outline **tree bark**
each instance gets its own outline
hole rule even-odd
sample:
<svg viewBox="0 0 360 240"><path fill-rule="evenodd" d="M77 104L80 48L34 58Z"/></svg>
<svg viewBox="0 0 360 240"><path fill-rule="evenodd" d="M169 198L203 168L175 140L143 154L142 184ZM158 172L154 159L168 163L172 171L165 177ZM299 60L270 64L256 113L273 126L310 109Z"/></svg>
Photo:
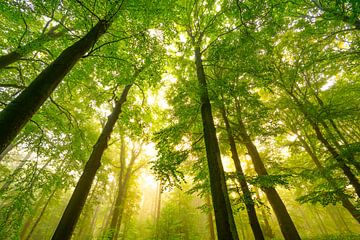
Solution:
<svg viewBox="0 0 360 240"><path fill-rule="evenodd" d="M93 148L93 150L89 159L85 166L85 168L78 182L67 206L65 210L54 234L51 240L66 240L70 239L81 212L84 205L97 171L101 164L101 158L104 152L107 147L108 141L113 130L115 124L122 110L122 106L125 101L132 84L128 84L130 85L126 85L119 100L118 100L103 129L102 132Z"/></svg>
<svg viewBox="0 0 360 240"><path fill-rule="evenodd" d="M238 180L240 184L241 189L243 193L244 201L252 231L256 240L263 240L264 236L256 213L255 206L252 196L246 181L245 175L241 166L240 160L239 158L235 141L229 121L226 112L225 106L222 106L220 110L221 110L222 117L225 124L226 129L231 152L233 161L236 169L236 172L238 176Z"/></svg>
<svg viewBox="0 0 360 240"><path fill-rule="evenodd" d="M238 235L229 199L223 166L221 160L220 151L216 134L216 131L213 119L211 105L208 94L205 72L203 66L200 48L199 46L195 46L195 60L198 83L199 83L201 94L200 92L201 112L204 136L209 173L212 197L217 230L218 240L238 240Z"/></svg>
<svg viewBox="0 0 360 240"><path fill-rule="evenodd" d="M274 187L261 187L262 190L266 195L274 211L280 226L281 231L283 235L286 240L299 240L301 239L297 231L296 227L291 218L287 210L285 205L277 192ZM258 151L256 147L252 141L246 129L241 117L241 112L239 103L237 101L236 107L238 115L238 120L239 126L238 130L244 144L252 160L256 173L260 176L267 176L268 173L263 163Z"/></svg>
<svg viewBox="0 0 360 240"><path fill-rule="evenodd" d="M0 112L0 152L1 154L13 140L25 125L38 110L59 84L66 75L86 52L88 51L107 30L111 22L105 20L101 20L82 38L71 46L64 50L57 59L53 62L37 76L33 82L26 88L11 102Z"/></svg>

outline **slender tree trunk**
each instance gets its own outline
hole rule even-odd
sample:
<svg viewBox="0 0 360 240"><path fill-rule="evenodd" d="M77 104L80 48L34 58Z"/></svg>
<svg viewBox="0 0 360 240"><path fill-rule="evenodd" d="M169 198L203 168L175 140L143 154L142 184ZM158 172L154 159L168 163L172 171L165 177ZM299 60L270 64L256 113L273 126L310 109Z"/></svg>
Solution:
<svg viewBox="0 0 360 240"><path fill-rule="evenodd" d="M89 233L91 237L93 237L95 232L96 226L96 222L98 213L100 208L98 204L95 209L95 211L92 217L91 223L90 224L90 228L91 226Z"/></svg>
<svg viewBox="0 0 360 240"><path fill-rule="evenodd" d="M207 215L208 219L208 223L209 231L210 240L216 240L215 234L215 230L213 220L212 208L211 204L211 200L209 195L206 195L206 203L209 208L209 211Z"/></svg>
<svg viewBox="0 0 360 240"><path fill-rule="evenodd" d="M157 191L155 210L155 221L156 227L155 225L156 239L158 240L160 237L160 222L161 204L161 190L162 186L161 182L158 182Z"/></svg>
<svg viewBox="0 0 360 240"><path fill-rule="evenodd" d="M29 240L31 237L38 224L43 216L48 206L48 205L52 199L54 195L55 194L57 189L55 189L51 194L47 200L39 215L33 225L30 231L25 240Z"/></svg>
<svg viewBox="0 0 360 240"><path fill-rule="evenodd" d="M0 69L7 67L7 66L20 60L21 58L34 51L37 50L41 49L44 44L52 40L54 40L58 38L64 33L61 32L57 33L53 32L58 28L59 25L52 28L46 33L37 38L23 46L18 47L17 49L7 54L0 56Z"/></svg>
<svg viewBox="0 0 360 240"><path fill-rule="evenodd" d="M329 183L332 187L336 188L336 184L334 179L330 176L326 174L324 168L316 155L306 141L301 137L303 136L299 136L298 138L305 150L309 155L319 170L323 175L323 176ZM336 192L337 196L339 197L342 203L343 207L347 209L348 211L357 222L360 223L360 210L357 209L351 202L346 195L337 191Z"/></svg>
<svg viewBox="0 0 360 240"><path fill-rule="evenodd" d="M13 184L14 179L16 176L21 170L31 155L31 152L28 152L26 156L24 157L16 168L10 176L9 175L6 181L2 186L0 190L0 196L6 192L9 188L11 184L12 182Z"/></svg>
<svg viewBox="0 0 360 240"><path fill-rule="evenodd" d="M0 163L9 151L10 152L15 146L15 144L9 144L3 151L2 153L1 151L0 158Z"/></svg>
<svg viewBox="0 0 360 240"><path fill-rule="evenodd" d="M333 148L323 135L321 131L318 126L314 123L311 123L312 126L315 132L317 137L324 145L338 163L343 171L343 172L347 177L351 185L353 186L358 197L360 197L360 182L351 170L349 166L345 164L345 161L338 153L335 148Z"/></svg>
<svg viewBox="0 0 360 240"><path fill-rule="evenodd" d="M265 235L266 236L267 236L271 239L275 237L275 235L273 231L269 222L268 216L263 207L261 209L260 207L261 214L264 221L264 227L263 231ZM256 197L259 199L260 199L260 196L258 188L255 188ZM266 205L268 204L263 204Z"/></svg>
<svg viewBox="0 0 360 240"><path fill-rule="evenodd" d="M130 181L133 166L137 157L133 151L131 158L131 159L128 166L127 165L126 173L124 179L119 178L118 191L115 203L115 206L110 225L110 233L109 238L113 240L117 239L121 224L123 210L124 208L124 201L126 196L128 185L129 179ZM124 152L125 150L122 146L122 153L121 162L124 162ZM121 167L125 168L125 164ZM120 173L120 177L122 177L121 175Z"/></svg>
<svg viewBox="0 0 360 240"><path fill-rule="evenodd" d="M301 239L293 222L287 210L285 205L277 192L274 187L260 187L265 193L274 211L280 226L281 231L283 235L286 240L299 240ZM236 107L238 115L238 120L239 126L238 130L244 144L252 160L256 173L260 176L267 176L268 173L264 165L257 149L247 132L244 124L241 117L241 112L239 103L237 101Z"/></svg>
<svg viewBox="0 0 360 240"><path fill-rule="evenodd" d="M132 84L126 85L119 100L117 101L115 106L107 121L105 126L95 145L93 146L93 150L89 159L85 166L85 169L78 182L67 206L65 210L54 234L51 240L66 240L70 239L81 212L84 205L89 192L96 173L99 168L101 164L101 158L105 150L112 131L117 120L121 112L122 106L125 101Z"/></svg>
<svg viewBox="0 0 360 240"><path fill-rule="evenodd" d="M325 146L328 151L338 163L344 174L348 179L350 183L354 188L357 195L360 199L360 182L351 170L351 168L345 163L346 161L340 155L337 151L329 142L324 136L319 127L317 123L309 115L305 108L303 103L298 99L294 93L285 88L286 93L288 94L298 107L300 111L301 111L305 118L310 124L316 135L318 140Z"/></svg>
<svg viewBox="0 0 360 240"><path fill-rule="evenodd" d="M238 180L240 184L241 189L243 193L244 201L249 219L250 225L253 233L256 240L263 240L264 238L258 218L256 213L255 206L252 196L246 181L245 175L242 169L235 142L232 131L226 112L225 106L222 106L220 110L224 121L228 137L228 139L232 156L238 177Z"/></svg>
<svg viewBox="0 0 360 240"><path fill-rule="evenodd" d="M196 45L195 50L195 62L198 82L200 86L200 91L201 112L204 136L209 173L211 190L216 223L218 240L238 240L238 235L229 199L223 166L221 160L220 151L216 134L216 131L213 119L211 105L209 98L205 74L202 62L200 47Z"/></svg>
<svg viewBox="0 0 360 240"><path fill-rule="evenodd" d="M33 82L26 88L11 102L0 112L0 152L1 154L13 140L25 125L38 110L59 84L66 75L86 52L90 49L107 30L111 22L106 20L101 20L82 38L71 46L64 50L57 59L53 62L37 76Z"/></svg>

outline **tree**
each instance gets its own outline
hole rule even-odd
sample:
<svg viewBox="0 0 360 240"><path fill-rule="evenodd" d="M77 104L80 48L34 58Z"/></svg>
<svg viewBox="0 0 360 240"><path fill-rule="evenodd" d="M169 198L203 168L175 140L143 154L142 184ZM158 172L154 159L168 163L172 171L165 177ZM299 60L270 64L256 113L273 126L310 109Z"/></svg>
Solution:
<svg viewBox="0 0 360 240"><path fill-rule="evenodd" d="M101 158L103 153L107 147L108 141L115 124L121 112L122 106L126 100L127 95L132 85L133 84L126 85L119 99L116 103L114 109L109 117L107 122L93 149L92 153L77 184L68 205L65 210L57 228L52 238L53 239L70 239L85 202L93 181L96 173L101 164Z"/></svg>
<svg viewBox="0 0 360 240"><path fill-rule="evenodd" d="M38 110L67 74L73 67L97 41L108 29L124 2L122 1L114 5L113 9L109 11L107 15L101 20L82 38L71 46L64 50L56 60L51 64L39 75L34 80L26 89L22 91L20 95L5 107L0 114L0 129L1 133L0 152L3 152L4 150L12 141L24 126Z"/></svg>

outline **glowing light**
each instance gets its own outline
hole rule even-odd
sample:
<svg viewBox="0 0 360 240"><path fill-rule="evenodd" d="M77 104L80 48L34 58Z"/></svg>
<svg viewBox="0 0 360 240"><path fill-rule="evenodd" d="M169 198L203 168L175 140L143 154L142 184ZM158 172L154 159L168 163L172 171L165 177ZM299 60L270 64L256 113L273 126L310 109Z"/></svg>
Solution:
<svg viewBox="0 0 360 240"><path fill-rule="evenodd" d="M326 84L321 87L321 91L325 91L327 90L334 85L336 81L336 77L334 76L333 76L327 80Z"/></svg>

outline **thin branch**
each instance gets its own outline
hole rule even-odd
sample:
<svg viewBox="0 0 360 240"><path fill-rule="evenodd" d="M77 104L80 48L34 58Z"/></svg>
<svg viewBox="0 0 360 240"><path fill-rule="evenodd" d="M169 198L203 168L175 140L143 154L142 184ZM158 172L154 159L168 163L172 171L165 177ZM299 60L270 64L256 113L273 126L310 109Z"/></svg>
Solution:
<svg viewBox="0 0 360 240"><path fill-rule="evenodd" d="M27 87L25 86L14 84L5 84L7 83L1 84L0 82L0 87L5 88L11 88L24 89Z"/></svg>
<svg viewBox="0 0 360 240"><path fill-rule="evenodd" d="M211 46L221 37L226 35L234 31L239 29L242 25L243 27L243 24L241 24L237 26L219 35L202 50L201 53L202 54Z"/></svg>
<svg viewBox="0 0 360 240"><path fill-rule="evenodd" d="M77 127L79 127L74 116L65 108L53 100L54 99L50 96L49 98L52 103L57 107L59 111L63 113L69 121L71 126L75 127L74 126L72 122L72 119L75 119L75 124L76 122Z"/></svg>
<svg viewBox="0 0 360 240"><path fill-rule="evenodd" d="M101 21L100 17L99 17L91 10L86 6L79 0L74 0L78 3L90 13L92 14L90 15L93 15L97 20Z"/></svg>
<svg viewBox="0 0 360 240"><path fill-rule="evenodd" d="M18 44L18 49L21 45L21 43L23 39L28 31L28 26L26 21L23 15L21 14L23 22L24 22L25 26L25 30L21 37L20 38Z"/></svg>

